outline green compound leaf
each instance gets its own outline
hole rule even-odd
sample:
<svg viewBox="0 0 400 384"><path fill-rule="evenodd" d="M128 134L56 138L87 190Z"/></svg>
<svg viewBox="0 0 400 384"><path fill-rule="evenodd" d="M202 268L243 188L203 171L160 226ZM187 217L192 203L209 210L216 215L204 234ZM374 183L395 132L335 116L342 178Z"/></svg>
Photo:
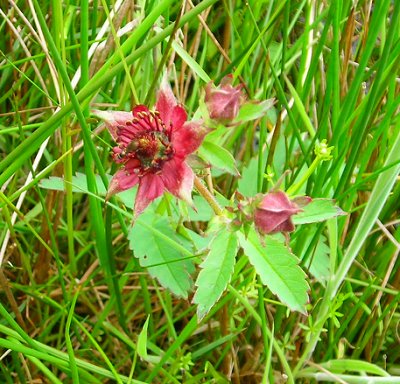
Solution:
<svg viewBox="0 0 400 384"><path fill-rule="evenodd" d="M324 221L341 215L345 215L346 213L342 211L339 207L335 206L334 201L329 199L313 199L310 203L300 209L303 211L297 214L292 217L293 223L296 225L301 224L305 224Z"/></svg>
<svg viewBox="0 0 400 384"><path fill-rule="evenodd" d="M268 99L261 102L254 102L250 103L250 102L243 104L240 109L238 116L234 119L234 123L243 123L261 118L267 114L268 110L272 107L274 103L274 99Z"/></svg>
<svg viewBox="0 0 400 384"><path fill-rule="evenodd" d="M213 166L224 171L236 176L240 175L236 167L236 163L234 158L231 153L221 146L216 144L209 141L204 141L202 145L199 149L199 154L208 162Z"/></svg>
<svg viewBox="0 0 400 384"><path fill-rule="evenodd" d="M247 237L243 233L238 232L239 243L260 277L262 282L284 303L292 310L298 311L302 313L306 313L305 306L308 301L308 296L307 291L309 288L304 271L298 265L298 258L290 252L287 247L277 240L269 236L265 236L265 245L261 244L259 237L254 228L251 228Z"/></svg>
<svg viewBox="0 0 400 384"><path fill-rule="evenodd" d="M136 223L131 229L128 235L130 249L134 251L134 256L138 258L141 266L146 268L152 277L156 278L162 286L168 289L177 296L187 298L188 292L191 288L192 282L190 276L187 271L193 268L193 262L190 258L194 254L178 241L178 237L173 229L170 227L168 219L147 211L139 217Z"/></svg>
<svg viewBox="0 0 400 384"><path fill-rule="evenodd" d="M230 281L234 269L235 259L238 247L237 235L225 229L224 231L219 231L210 243L210 251L206 259L200 266L202 269L198 276L196 283L197 290L193 299L194 304L198 304L197 313L199 321L204 317L219 299Z"/></svg>

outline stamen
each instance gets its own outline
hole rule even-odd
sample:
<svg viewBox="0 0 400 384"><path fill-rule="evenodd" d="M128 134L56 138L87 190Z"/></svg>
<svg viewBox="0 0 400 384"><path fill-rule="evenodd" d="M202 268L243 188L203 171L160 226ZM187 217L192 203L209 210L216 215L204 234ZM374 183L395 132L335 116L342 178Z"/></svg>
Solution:
<svg viewBox="0 0 400 384"><path fill-rule="evenodd" d="M149 114L141 112L140 112L136 115L141 118L140 119L136 118L135 120L134 118L134 123L135 123L145 130L150 130L153 128L149 119L144 118ZM145 124L146 123L148 124Z"/></svg>

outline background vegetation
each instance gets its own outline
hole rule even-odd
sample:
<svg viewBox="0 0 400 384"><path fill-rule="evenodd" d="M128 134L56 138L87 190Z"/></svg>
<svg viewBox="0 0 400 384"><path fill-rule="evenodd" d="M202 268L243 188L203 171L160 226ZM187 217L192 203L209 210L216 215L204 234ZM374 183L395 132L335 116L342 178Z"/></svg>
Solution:
<svg viewBox="0 0 400 384"><path fill-rule="evenodd" d="M20 1L3 2L0 11L0 161L0 381L6 383L202 382L295 383L326 381L345 383L400 383L399 302L400 295L398 210L399 204L400 116L400 1L249 0L157 1ZM277 99L273 108L261 119L231 128L218 141L236 160L241 177L213 168L212 179L215 190L229 199L237 189L244 194L267 191L287 169L285 190L299 180L313 162L315 144L325 139L333 149L331 160L318 164L301 192L310 196L332 198L348 214L323 224L302 226L292 235L291 245L308 275L310 299L306 315L289 311L257 279L244 254L239 257L228 290L208 315L198 324L191 298L177 298L158 284L132 255L127 237L132 215L131 206L120 199L104 204L104 185L115 171L110 158L111 137L90 114L90 108L128 110L138 102L153 105L160 78L167 68L176 95L191 117L199 105L202 90L210 78L217 84L225 74L233 73L237 83L242 82L249 100ZM201 236L208 223L192 213L193 221L186 225ZM64 179L60 187L46 185L50 176ZM167 217L164 198L156 208ZM194 254L195 261L201 263L202 255ZM79 184L85 174L88 183Z"/></svg>

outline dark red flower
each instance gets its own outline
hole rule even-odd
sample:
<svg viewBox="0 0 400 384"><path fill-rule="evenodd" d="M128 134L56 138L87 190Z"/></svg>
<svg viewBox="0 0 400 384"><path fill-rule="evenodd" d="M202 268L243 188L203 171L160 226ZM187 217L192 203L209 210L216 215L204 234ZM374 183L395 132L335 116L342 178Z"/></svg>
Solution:
<svg viewBox="0 0 400 384"><path fill-rule="evenodd" d="M266 234L271 234L279 232L290 232L294 231L295 227L290 217L301 211L297 204L291 201L284 192L280 191L271 192L264 195L256 206L254 213L254 222L259 232Z"/></svg>
<svg viewBox="0 0 400 384"><path fill-rule="evenodd" d="M240 106L243 101L243 96L241 91L242 85L234 87L231 84L233 76L229 75L224 77L218 87L214 87L212 83L208 83L205 89L205 102L208 109L210 118L213 119L222 121L233 120L238 114Z"/></svg>
<svg viewBox="0 0 400 384"><path fill-rule="evenodd" d="M188 122L185 110L177 104L176 100L168 83L164 81L158 95L155 110L151 111L145 105L137 105L132 112L114 111L94 111L95 115L103 119L112 136L118 145L113 148L113 157L116 162L122 164L122 168L115 174L110 183L107 195L109 197L117 193L139 185L135 203L135 218L139 215L148 205L152 201L167 191L178 197L191 203L191 192L193 188L194 173L185 161L186 157L199 147L207 131L199 122Z"/></svg>

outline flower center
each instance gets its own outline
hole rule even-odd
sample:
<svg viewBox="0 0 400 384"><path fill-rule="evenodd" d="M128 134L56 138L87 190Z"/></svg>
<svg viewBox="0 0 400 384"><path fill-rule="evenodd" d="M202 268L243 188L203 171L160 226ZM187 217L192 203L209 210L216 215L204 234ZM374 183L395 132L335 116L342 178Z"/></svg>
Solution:
<svg viewBox="0 0 400 384"><path fill-rule="evenodd" d="M140 165L137 169L138 175L141 176L147 173L157 173L161 171L164 163L173 157L174 151L170 138L171 136L170 129L168 129L160 118L157 112L141 112L133 119L132 124L138 131L125 148L119 148L115 155L117 159L124 162L130 159L134 159L139 160Z"/></svg>
<svg viewBox="0 0 400 384"><path fill-rule="evenodd" d="M127 154L132 153L140 162L143 171L149 171L156 173L161 170L164 163L172 157L173 153L173 148L168 137L164 132L156 131L152 131L150 132L144 132L137 135L128 145L126 149Z"/></svg>

